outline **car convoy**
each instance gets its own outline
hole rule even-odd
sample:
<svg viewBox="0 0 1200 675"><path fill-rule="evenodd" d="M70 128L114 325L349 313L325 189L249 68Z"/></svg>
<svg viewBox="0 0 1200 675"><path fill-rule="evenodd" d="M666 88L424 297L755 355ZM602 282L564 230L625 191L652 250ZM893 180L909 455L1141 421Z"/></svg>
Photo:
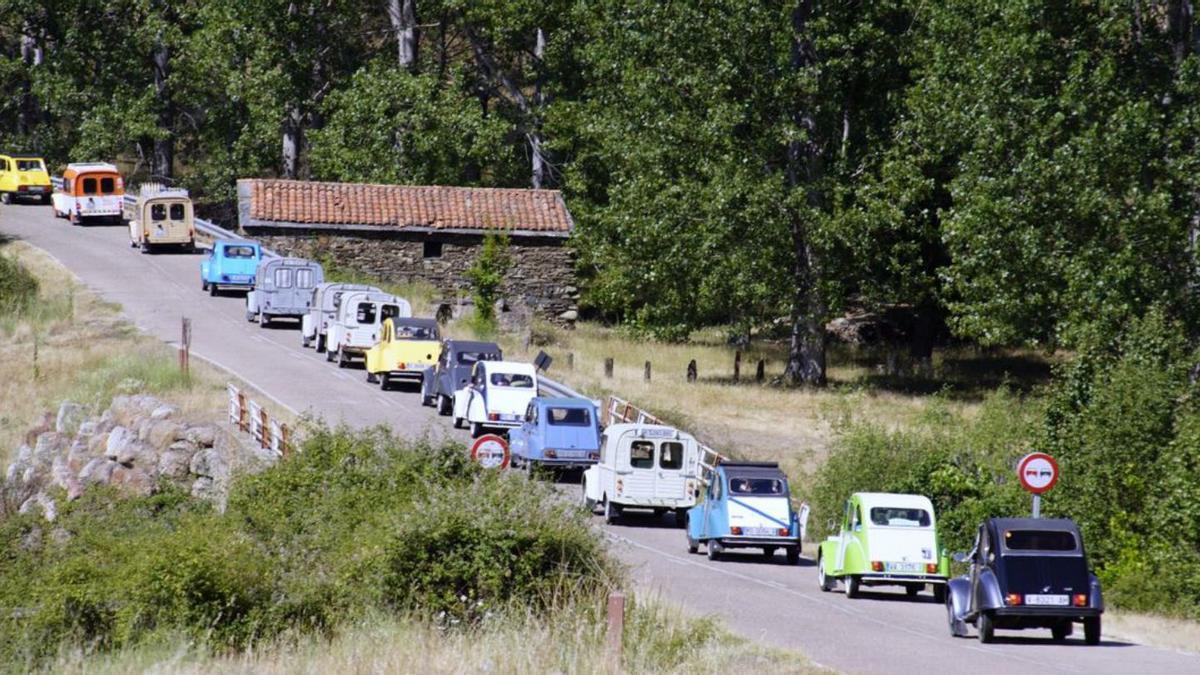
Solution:
<svg viewBox="0 0 1200 675"><path fill-rule="evenodd" d="M325 281L322 267L312 260L267 256L257 241L217 239L200 262L201 289L213 295L232 289L246 291L246 318L265 327L280 318L298 319L302 343L343 367L362 360L367 381L387 389L398 380L418 384L422 403L452 417L456 429L468 424L473 438L489 432L508 435L513 466L531 472L537 467L582 469L582 503L611 525L630 513L671 514L684 529L688 553L704 552L715 562L732 549L758 549L767 560L782 549L789 565L799 563L810 507L793 502L787 477L776 463L731 461L697 442L690 434L666 425L619 422L602 427L597 404L589 399L540 396L538 368L531 364L505 360L497 343L442 338L437 320L413 317L409 301L368 285ZM939 544L933 503L923 495L860 492L848 496L835 533L819 543L816 556L817 580L822 591L832 591L840 584L847 598L858 598L866 586L901 586L912 599L929 587L936 602L944 605L951 636L966 636L969 623L983 643L993 642L996 630L1049 629L1054 640L1065 640L1080 622L1087 645L1099 644L1104 603L1099 582L1089 570L1079 529L1070 519L988 518L979 526L973 551L949 555ZM196 245L193 207L186 191L147 184L128 197L116 166L103 163L71 163L53 189L41 158L0 154L0 201L35 198L76 226L101 219L127 222L131 246L147 253L169 246L190 250ZM950 559L967 567L965 575L950 578Z"/></svg>

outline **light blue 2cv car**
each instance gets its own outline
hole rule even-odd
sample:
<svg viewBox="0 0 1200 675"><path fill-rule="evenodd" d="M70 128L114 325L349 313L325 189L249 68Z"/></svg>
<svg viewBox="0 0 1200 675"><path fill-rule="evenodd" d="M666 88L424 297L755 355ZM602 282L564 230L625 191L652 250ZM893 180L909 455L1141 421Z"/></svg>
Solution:
<svg viewBox="0 0 1200 675"><path fill-rule="evenodd" d="M798 564L808 513L808 505L802 505L798 511L793 509L786 477L775 462L720 462L710 474L705 500L687 511L687 544L690 553L696 553L701 545L706 545L708 559L717 560L727 548L760 548L767 559L773 558L777 549L784 549L788 564Z"/></svg>
<svg viewBox="0 0 1200 675"><path fill-rule="evenodd" d="M258 243L251 241L216 240L208 255L201 260L200 271L202 290L208 291L213 297L217 295L219 288L251 289L254 285L257 267L262 257L261 249Z"/></svg>
<svg viewBox="0 0 1200 675"><path fill-rule="evenodd" d="M531 469L536 465L562 467L586 467L596 463L600 454L598 417L596 403L584 398L556 398L534 397L529 404L522 425L509 431L510 447L514 466Z"/></svg>

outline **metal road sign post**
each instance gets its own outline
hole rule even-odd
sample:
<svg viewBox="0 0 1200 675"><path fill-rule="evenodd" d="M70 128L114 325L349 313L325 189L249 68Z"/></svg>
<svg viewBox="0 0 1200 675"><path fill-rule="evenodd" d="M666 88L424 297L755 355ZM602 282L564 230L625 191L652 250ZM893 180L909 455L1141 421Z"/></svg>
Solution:
<svg viewBox="0 0 1200 675"><path fill-rule="evenodd" d="M1023 488L1032 493L1032 518L1041 518L1041 495L1051 489L1057 482L1059 475L1059 469L1055 460L1047 453L1035 452L1027 455L1020 460L1017 467L1018 478Z"/></svg>

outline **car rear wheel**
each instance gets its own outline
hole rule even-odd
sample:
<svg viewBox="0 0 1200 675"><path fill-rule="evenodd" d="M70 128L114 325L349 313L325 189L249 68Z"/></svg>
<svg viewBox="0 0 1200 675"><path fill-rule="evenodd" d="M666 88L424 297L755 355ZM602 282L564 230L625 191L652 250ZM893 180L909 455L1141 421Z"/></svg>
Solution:
<svg viewBox="0 0 1200 675"><path fill-rule="evenodd" d="M947 588L947 584L935 584L933 587L933 595L935 602L942 603L946 602Z"/></svg>
<svg viewBox="0 0 1200 675"><path fill-rule="evenodd" d="M785 550L787 563L790 565L795 565L799 564L800 556L800 549L797 545L796 547L789 547Z"/></svg>
<svg viewBox="0 0 1200 675"><path fill-rule="evenodd" d="M923 590L923 586L918 584L910 584L905 587L906 595L910 598L914 598Z"/></svg>
<svg viewBox="0 0 1200 675"><path fill-rule="evenodd" d="M379 380L378 376L368 370L366 373L366 379L367 383L372 384L378 384Z"/></svg>
<svg viewBox="0 0 1200 675"><path fill-rule="evenodd" d="M977 624L978 638L981 643L987 644L994 642L994 631L993 620L991 614L987 612L982 612L977 619Z"/></svg>
<svg viewBox="0 0 1200 675"><path fill-rule="evenodd" d="M209 289L209 285L207 281L202 280L202 292L207 292Z"/></svg>
<svg viewBox="0 0 1200 675"><path fill-rule="evenodd" d="M818 553L817 571L819 587L824 592L831 592L835 589L836 580L826 573L824 558Z"/></svg>
<svg viewBox="0 0 1200 675"><path fill-rule="evenodd" d="M586 483L581 486L581 502L584 508L590 513L594 514L595 510L596 502L588 497Z"/></svg>
<svg viewBox="0 0 1200 675"><path fill-rule="evenodd" d="M482 434L482 428L480 424L473 421L470 425L470 433L472 438L479 438Z"/></svg>
<svg viewBox="0 0 1200 675"><path fill-rule="evenodd" d="M1056 641L1063 641L1072 634L1072 625L1070 621L1064 621L1051 627L1052 638Z"/></svg>
<svg viewBox="0 0 1200 675"><path fill-rule="evenodd" d="M0 193L0 202L6 205L11 203L11 197L9 193L5 192Z"/></svg>
<svg viewBox="0 0 1200 675"><path fill-rule="evenodd" d="M309 348L311 345L311 338L306 335L302 335L302 348Z"/></svg>
<svg viewBox="0 0 1200 675"><path fill-rule="evenodd" d="M674 514L675 520L675 525L678 527L683 528L687 526L687 513L686 509L677 509Z"/></svg>
<svg viewBox="0 0 1200 675"><path fill-rule="evenodd" d="M272 320L270 316L263 313L259 311L258 318L258 322L261 328L267 328L270 324Z"/></svg>
<svg viewBox="0 0 1200 675"><path fill-rule="evenodd" d="M336 361L339 368L347 368L349 364L348 360L343 350L339 348L336 353Z"/></svg>
<svg viewBox="0 0 1200 675"><path fill-rule="evenodd" d="M860 591L860 583L858 578L853 575L848 575L843 578L845 595L851 599L859 597Z"/></svg>
<svg viewBox="0 0 1200 675"><path fill-rule="evenodd" d="M209 292L211 297L216 297L218 294L218 287L215 283L210 285L209 286Z"/></svg>
<svg viewBox="0 0 1200 675"><path fill-rule="evenodd" d="M1085 643L1088 645L1099 645L1101 641L1101 617L1097 616L1084 619L1084 625Z"/></svg>
<svg viewBox="0 0 1200 675"><path fill-rule="evenodd" d="M619 505L614 504L605 497L604 504L604 514L606 523L611 525L617 523L621 516L621 510Z"/></svg>
<svg viewBox="0 0 1200 675"><path fill-rule="evenodd" d="M774 547L764 547L762 550L762 554L765 559L769 560L774 558L776 551Z"/></svg>
<svg viewBox="0 0 1200 675"><path fill-rule="evenodd" d="M965 637L967 634L965 624L956 616L955 609L947 594L944 592L946 596L945 604L947 616L948 627L952 637Z"/></svg>
<svg viewBox="0 0 1200 675"><path fill-rule="evenodd" d="M426 407L433 407L435 403L435 400L433 396L428 396L422 395L422 405Z"/></svg>
<svg viewBox="0 0 1200 675"><path fill-rule="evenodd" d="M443 394L439 394L437 398L437 411L439 415L448 416L452 414L452 403L449 397Z"/></svg>
<svg viewBox="0 0 1200 675"><path fill-rule="evenodd" d="M326 352L325 336L318 335L316 339L316 350L318 353L322 353Z"/></svg>
<svg viewBox="0 0 1200 675"><path fill-rule="evenodd" d="M461 418L455 417L453 422L456 429L461 429L463 425L464 420Z"/></svg>
<svg viewBox="0 0 1200 675"><path fill-rule="evenodd" d="M720 559L724 549L718 541L709 539L707 543L707 556L710 561L717 561Z"/></svg>

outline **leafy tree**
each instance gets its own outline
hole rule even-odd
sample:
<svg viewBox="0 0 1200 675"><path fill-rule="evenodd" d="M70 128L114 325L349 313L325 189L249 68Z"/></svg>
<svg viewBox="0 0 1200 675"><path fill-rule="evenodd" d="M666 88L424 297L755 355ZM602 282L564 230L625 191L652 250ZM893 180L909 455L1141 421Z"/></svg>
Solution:
<svg viewBox="0 0 1200 675"><path fill-rule="evenodd" d="M464 276L471 283L474 294L473 298L476 316L483 327L492 326L495 319L495 305L501 298L501 289L511 261L507 234L489 234L485 239L481 250L476 259Z"/></svg>

